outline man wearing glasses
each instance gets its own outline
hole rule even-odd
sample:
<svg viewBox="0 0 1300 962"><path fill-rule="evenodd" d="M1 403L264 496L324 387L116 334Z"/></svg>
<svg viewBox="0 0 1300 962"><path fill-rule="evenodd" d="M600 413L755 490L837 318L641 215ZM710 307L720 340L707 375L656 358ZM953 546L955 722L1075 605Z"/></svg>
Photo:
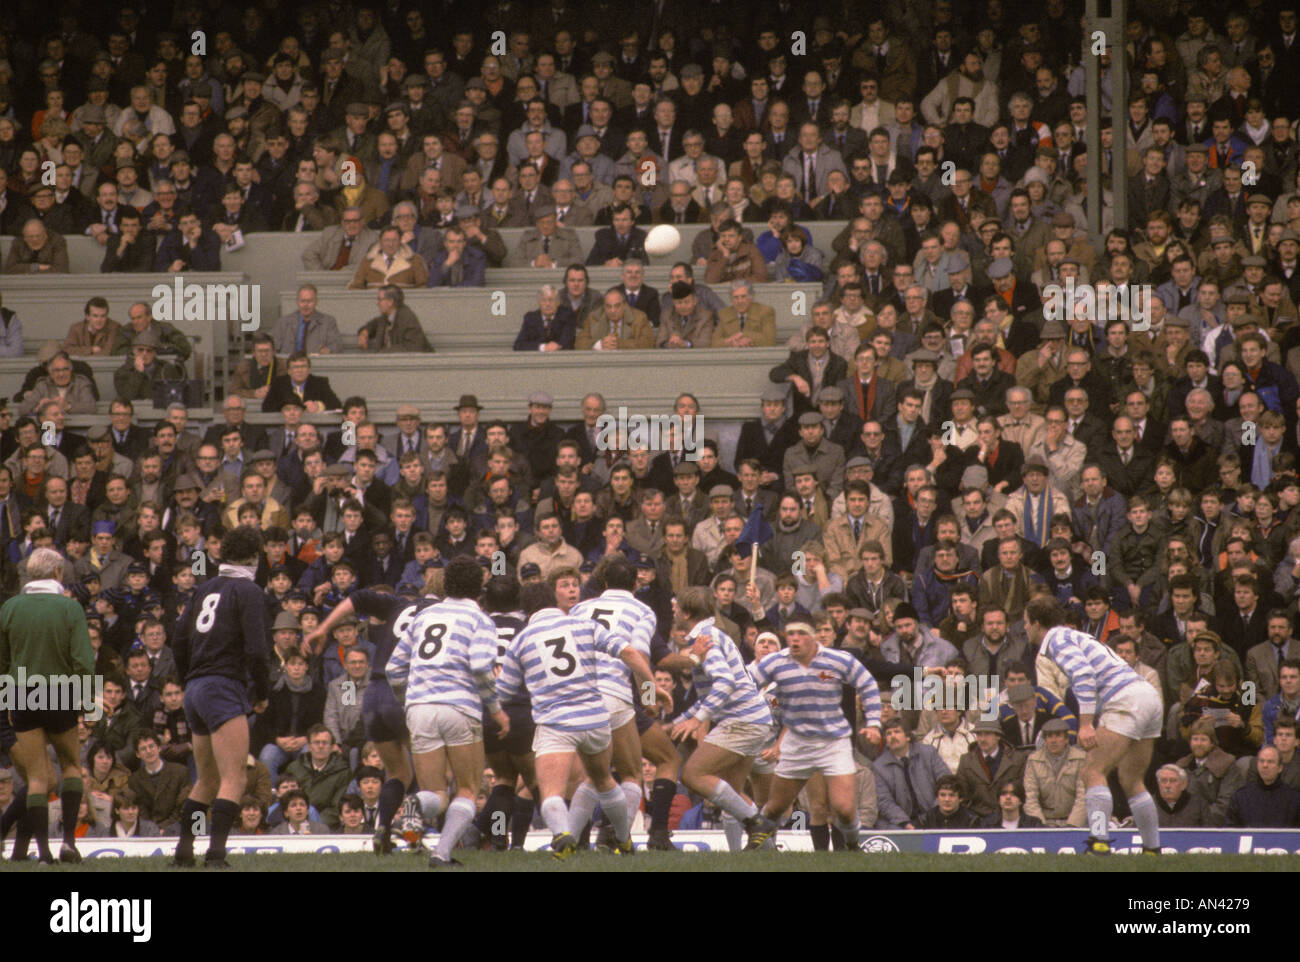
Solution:
<svg viewBox="0 0 1300 962"><path fill-rule="evenodd" d="M316 310L318 294L316 286L312 284L303 284L298 288L297 301L298 310L283 316L276 321L272 335L276 354L284 356L300 351L311 355L336 353L342 348L337 319L331 315Z"/></svg>
<svg viewBox="0 0 1300 962"><path fill-rule="evenodd" d="M365 255L378 241L378 233L365 225L360 207L349 207L343 212L341 225L327 227L318 239L305 249L302 256L303 265L306 270L355 270Z"/></svg>

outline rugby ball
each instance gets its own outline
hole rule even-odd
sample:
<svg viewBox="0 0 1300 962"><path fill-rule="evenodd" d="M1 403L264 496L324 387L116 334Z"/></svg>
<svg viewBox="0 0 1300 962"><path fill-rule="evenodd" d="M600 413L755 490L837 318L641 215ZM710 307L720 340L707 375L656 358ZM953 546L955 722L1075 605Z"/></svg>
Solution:
<svg viewBox="0 0 1300 962"><path fill-rule="evenodd" d="M668 224L654 226L648 233L643 246L647 254L653 256L664 256L669 255L676 251L681 241L681 235L675 226Z"/></svg>

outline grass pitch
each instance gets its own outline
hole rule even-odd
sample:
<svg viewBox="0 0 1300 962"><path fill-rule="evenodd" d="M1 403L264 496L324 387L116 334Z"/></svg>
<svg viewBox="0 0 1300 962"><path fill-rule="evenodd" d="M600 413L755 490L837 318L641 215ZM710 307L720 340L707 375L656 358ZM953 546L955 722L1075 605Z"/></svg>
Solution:
<svg viewBox="0 0 1300 962"><path fill-rule="evenodd" d="M591 851L559 863L547 852L493 852L459 851L455 856L465 864L461 872L546 872L569 873L610 872L1090 872L1121 873L1170 872L1295 872L1295 859L1257 855L1167 855L1153 858L1134 855L1091 857L1081 855L892 853L887 854L782 852L725 853L698 853L639 851L632 857L619 857ZM372 853L231 855L231 871L306 873L429 872L426 855L399 851L383 860ZM74 866L0 862L0 875L33 872L62 874L152 872L180 877L204 870L171 868L168 858L104 858L91 859Z"/></svg>

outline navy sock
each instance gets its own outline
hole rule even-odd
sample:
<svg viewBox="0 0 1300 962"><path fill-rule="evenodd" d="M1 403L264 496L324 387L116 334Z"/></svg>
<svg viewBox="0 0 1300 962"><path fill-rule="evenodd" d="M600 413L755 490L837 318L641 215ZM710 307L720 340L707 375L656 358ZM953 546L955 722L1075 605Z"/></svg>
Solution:
<svg viewBox="0 0 1300 962"><path fill-rule="evenodd" d="M179 838L176 853L177 857L188 858L193 856L195 835L196 823L205 820L210 806L188 797L183 804L179 827ZM195 815L202 815L203 819L196 819Z"/></svg>
<svg viewBox="0 0 1300 962"><path fill-rule="evenodd" d="M830 847L830 834L828 825L810 825L810 833L815 851L828 851Z"/></svg>
<svg viewBox="0 0 1300 962"><path fill-rule="evenodd" d="M839 829L832 825L829 825L831 845L833 851L845 851L849 850L845 839Z"/></svg>
<svg viewBox="0 0 1300 962"><path fill-rule="evenodd" d="M511 847L522 848L534 818L535 804L534 799L516 795L511 822Z"/></svg>
<svg viewBox="0 0 1300 962"><path fill-rule="evenodd" d="M667 830L673 801L675 797L677 785L675 781L668 779L655 779L652 788L650 802L650 830Z"/></svg>
<svg viewBox="0 0 1300 962"><path fill-rule="evenodd" d="M480 838L490 840L495 848L505 848L509 843L509 822L515 806L515 793L509 785L501 784L492 787L483 809L478 815L475 822Z"/></svg>
<svg viewBox="0 0 1300 962"><path fill-rule="evenodd" d="M394 778L389 778L383 784L380 791L378 800L377 827L383 830L386 836L390 831L393 820L406 794L406 788L401 780Z"/></svg>
<svg viewBox="0 0 1300 962"><path fill-rule="evenodd" d="M218 798L212 805L211 838L206 857L209 861L224 859L226 855L227 840L234 823L241 813L238 803L227 799Z"/></svg>

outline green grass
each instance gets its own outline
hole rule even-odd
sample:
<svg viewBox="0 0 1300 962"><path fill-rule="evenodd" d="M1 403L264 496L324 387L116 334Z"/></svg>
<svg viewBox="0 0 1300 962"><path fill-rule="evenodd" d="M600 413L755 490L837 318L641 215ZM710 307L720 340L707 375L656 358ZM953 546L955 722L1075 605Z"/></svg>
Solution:
<svg viewBox="0 0 1300 962"><path fill-rule="evenodd" d="M984 854L893 853L874 855L851 853L673 853L640 851L630 859L590 852L559 863L546 852L457 852L467 871L486 872L847 872L856 871L941 872L1047 871L1094 872L1272 872L1295 871L1295 859L1250 855L1168 855L1155 858L1119 854L1106 858L1040 854L1012 855ZM400 852L382 860L371 853L231 855L232 871L313 873L330 872L428 872L426 856ZM97 858L76 866L0 863L0 873L44 872L49 873L160 872L181 876L202 870L171 869L165 857L148 858Z"/></svg>

